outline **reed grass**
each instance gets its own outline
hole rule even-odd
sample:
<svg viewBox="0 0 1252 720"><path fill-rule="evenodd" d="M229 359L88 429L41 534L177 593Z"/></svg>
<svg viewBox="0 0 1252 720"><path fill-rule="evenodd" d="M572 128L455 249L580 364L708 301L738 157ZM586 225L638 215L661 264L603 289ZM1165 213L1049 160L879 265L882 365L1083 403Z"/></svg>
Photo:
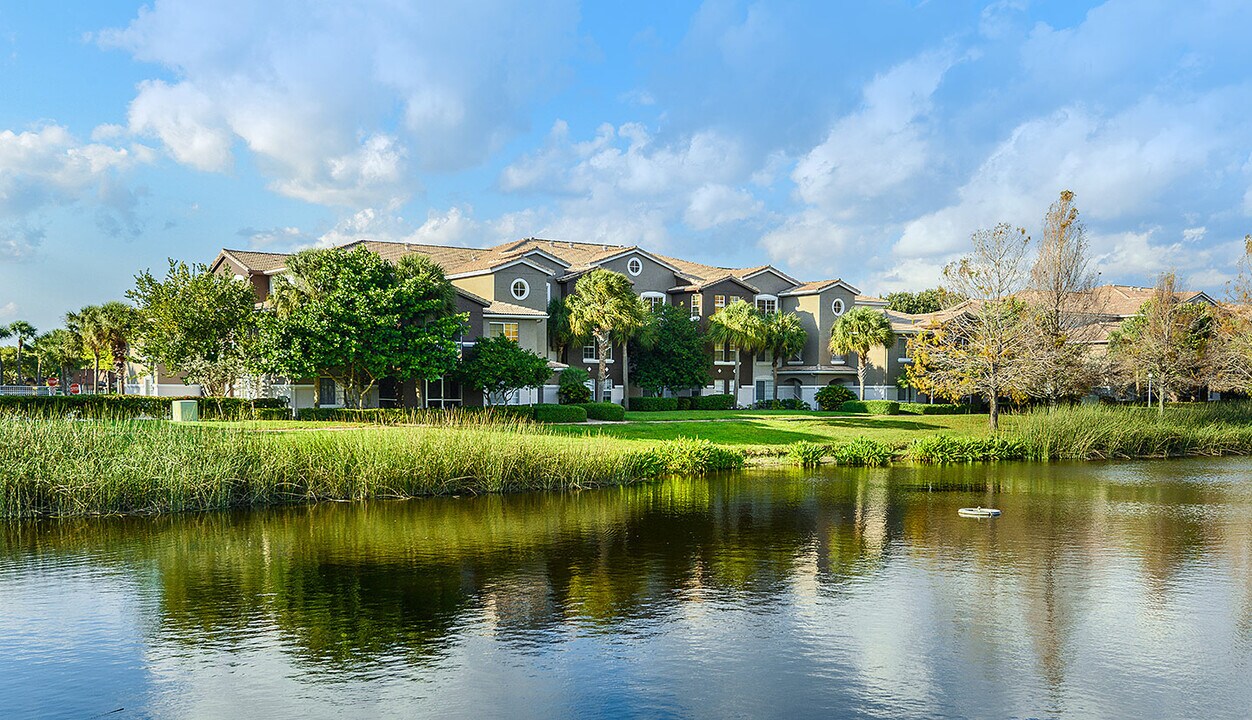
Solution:
<svg viewBox="0 0 1252 720"><path fill-rule="evenodd" d="M448 494L570 489L626 483L658 475L665 469L655 452L631 449L611 440L551 435L540 426L518 421L477 419L450 426L390 429L265 433L230 427L184 426L162 421L39 419L0 416L0 517L171 512L303 502Z"/></svg>
<svg viewBox="0 0 1252 720"><path fill-rule="evenodd" d="M1071 459L1085 460L1135 458L1159 458L1209 455L1246 454L1252 452L1252 402L1227 402L1167 406L1164 415L1158 415L1154 409L1099 406L1087 406L1036 410L1014 418L1009 435L1025 445L1025 457L1036 460Z"/></svg>

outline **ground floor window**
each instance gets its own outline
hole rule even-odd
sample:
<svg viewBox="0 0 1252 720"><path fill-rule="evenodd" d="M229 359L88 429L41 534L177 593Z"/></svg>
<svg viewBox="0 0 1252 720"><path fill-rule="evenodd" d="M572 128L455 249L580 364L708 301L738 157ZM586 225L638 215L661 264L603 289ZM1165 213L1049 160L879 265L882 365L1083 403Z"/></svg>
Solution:
<svg viewBox="0 0 1252 720"><path fill-rule="evenodd" d="M493 322L488 324L491 337L503 336L515 342L519 342L519 323L515 322Z"/></svg>
<svg viewBox="0 0 1252 720"><path fill-rule="evenodd" d="M319 400L321 405L335 405L339 404L337 394L337 386L333 378L325 378L319 378Z"/></svg>
<svg viewBox="0 0 1252 720"><path fill-rule="evenodd" d="M462 392L460 384L456 381L451 379L440 378L426 382L426 406L432 408L439 408L458 407L462 405Z"/></svg>
<svg viewBox="0 0 1252 720"><path fill-rule="evenodd" d="M762 402L773 399L773 383L771 379L762 379L755 382L755 402Z"/></svg>

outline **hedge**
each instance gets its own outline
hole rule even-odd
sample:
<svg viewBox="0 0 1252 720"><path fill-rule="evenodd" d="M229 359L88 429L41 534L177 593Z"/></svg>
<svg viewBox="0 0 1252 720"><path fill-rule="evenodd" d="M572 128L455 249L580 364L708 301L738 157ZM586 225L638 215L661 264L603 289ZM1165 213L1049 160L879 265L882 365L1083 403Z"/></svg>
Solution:
<svg viewBox="0 0 1252 720"><path fill-rule="evenodd" d="M587 419L587 411L578 405L502 405L483 407L464 407L451 410L399 408L302 408L296 412L297 419L304 421L360 422L390 425L412 423L441 423L445 414L488 413L499 416L546 422L581 422Z"/></svg>
<svg viewBox="0 0 1252 720"><path fill-rule="evenodd" d="M717 395L707 395L697 396L692 398L692 410L729 410L735 408L735 401L733 396L729 394L719 394Z"/></svg>
<svg viewBox="0 0 1252 720"><path fill-rule="evenodd" d="M812 410L811 406L803 400L792 398L786 399L761 401L754 404L753 408L760 410Z"/></svg>
<svg viewBox="0 0 1252 720"><path fill-rule="evenodd" d="M818 390L816 394L815 399L819 409L823 411L834 411L839 409L843 402L856 400L856 396L851 390L844 386L840 385L828 385Z"/></svg>
<svg viewBox="0 0 1252 720"><path fill-rule="evenodd" d="M895 401L877 400L870 400L868 401L849 401L842 403L839 407L840 411L851 413L867 413L873 415L898 415L900 412L900 403Z"/></svg>
<svg viewBox="0 0 1252 720"><path fill-rule="evenodd" d="M900 410L902 413L923 415L938 415L967 414L971 412L970 406L964 405L945 403L928 404L924 403L900 403Z"/></svg>
<svg viewBox="0 0 1252 720"><path fill-rule="evenodd" d="M692 402L693 404L693 398L684 396L676 398L677 402L677 410L682 411L689 411L693 409Z"/></svg>
<svg viewBox="0 0 1252 720"><path fill-rule="evenodd" d="M172 416L171 403L177 400L196 400L199 404L199 414L202 419L269 419L281 413L283 419L291 418L285 400L269 398L251 400L239 398L186 397L162 397L135 395L70 395L66 396L0 396L0 411L33 417L45 417L74 415L94 417L127 418L151 417L168 419Z"/></svg>
<svg viewBox="0 0 1252 720"><path fill-rule="evenodd" d="M629 407L631 411L644 412L667 411L678 410L678 399L671 397L631 397L629 400Z"/></svg>
<svg viewBox="0 0 1252 720"><path fill-rule="evenodd" d="M577 405L586 411L588 419L604 421L621 421L625 419L625 408L615 403L605 402L598 403L581 403Z"/></svg>
<svg viewBox="0 0 1252 720"><path fill-rule="evenodd" d="M533 406L533 417L537 422L552 423L572 423L585 422L588 418L588 412L583 406L579 405L539 404Z"/></svg>

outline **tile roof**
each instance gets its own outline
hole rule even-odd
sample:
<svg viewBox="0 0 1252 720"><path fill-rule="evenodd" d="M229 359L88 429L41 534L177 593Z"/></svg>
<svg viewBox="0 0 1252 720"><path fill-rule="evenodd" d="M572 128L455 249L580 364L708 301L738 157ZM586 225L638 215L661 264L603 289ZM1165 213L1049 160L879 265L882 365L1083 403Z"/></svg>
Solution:
<svg viewBox="0 0 1252 720"><path fill-rule="evenodd" d="M544 318L548 317L546 312L498 300L492 302L483 310L484 314Z"/></svg>

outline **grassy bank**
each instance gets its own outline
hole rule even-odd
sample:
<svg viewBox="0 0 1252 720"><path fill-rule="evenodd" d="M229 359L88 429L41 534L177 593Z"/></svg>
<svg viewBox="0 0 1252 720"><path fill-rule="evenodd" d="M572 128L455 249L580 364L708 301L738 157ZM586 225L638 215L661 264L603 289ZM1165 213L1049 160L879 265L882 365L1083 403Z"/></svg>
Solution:
<svg viewBox="0 0 1252 720"><path fill-rule="evenodd" d="M568 489L629 482L663 473L665 458L655 451L644 451L606 439L577 439L550 434L540 426L515 422L466 423L440 428L405 428L385 433L369 428L306 432L256 432L237 427L182 426L160 421L122 420L79 421L60 419L36 420L0 417L0 516L13 516L178 511L332 500L545 489Z"/></svg>

